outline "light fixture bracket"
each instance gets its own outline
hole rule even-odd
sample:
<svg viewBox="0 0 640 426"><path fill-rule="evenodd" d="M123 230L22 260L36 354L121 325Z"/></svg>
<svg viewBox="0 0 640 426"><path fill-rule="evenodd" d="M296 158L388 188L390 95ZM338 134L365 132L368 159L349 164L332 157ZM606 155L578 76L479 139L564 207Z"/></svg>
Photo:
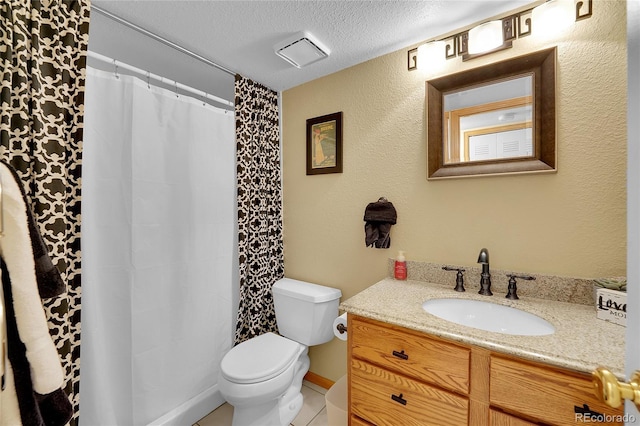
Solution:
<svg viewBox="0 0 640 426"><path fill-rule="evenodd" d="M587 0L586 5L586 11L582 13L582 8L585 3L584 1L578 1L576 4L576 21L581 20L592 17L592 9L593 5L592 0Z"/></svg>

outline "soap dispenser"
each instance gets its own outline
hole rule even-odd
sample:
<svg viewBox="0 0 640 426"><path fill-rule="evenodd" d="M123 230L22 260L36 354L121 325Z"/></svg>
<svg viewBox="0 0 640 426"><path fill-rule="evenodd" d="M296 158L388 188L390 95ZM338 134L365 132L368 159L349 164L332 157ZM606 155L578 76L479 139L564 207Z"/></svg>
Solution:
<svg viewBox="0 0 640 426"><path fill-rule="evenodd" d="M407 271L406 260L404 255L404 251L399 251L395 261L394 270L394 276L396 280L407 280Z"/></svg>

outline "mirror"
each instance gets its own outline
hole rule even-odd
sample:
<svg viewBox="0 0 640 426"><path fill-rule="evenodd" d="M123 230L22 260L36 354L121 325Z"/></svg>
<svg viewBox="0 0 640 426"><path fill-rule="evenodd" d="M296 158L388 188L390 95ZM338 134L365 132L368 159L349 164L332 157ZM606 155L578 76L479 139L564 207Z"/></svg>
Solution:
<svg viewBox="0 0 640 426"><path fill-rule="evenodd" d="M556 172L555 107L555 67L556 49L552 48L435 79L426 82L427 160L428 179L434 179L510 173Z"/></svg>

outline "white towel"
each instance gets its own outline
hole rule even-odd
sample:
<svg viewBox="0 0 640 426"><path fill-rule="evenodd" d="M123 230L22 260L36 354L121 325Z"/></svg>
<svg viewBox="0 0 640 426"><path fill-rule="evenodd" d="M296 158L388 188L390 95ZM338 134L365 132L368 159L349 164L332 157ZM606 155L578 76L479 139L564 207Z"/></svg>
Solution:
<svg viewBox="0 0 640 426"><path fill-rule="evenodd" d="M33 389L37 394L46 395L62 387L64 377L58 353L49 333L45 314L37 287L34 258L27 222L27 208L19 187L15 181L11 172L5 165L0 163L0 173L2 174L3 200L4 236L0 238L0 254L6 263L10 276L17 327L20 337L26 348L26 355L30 365Z"/></svg>

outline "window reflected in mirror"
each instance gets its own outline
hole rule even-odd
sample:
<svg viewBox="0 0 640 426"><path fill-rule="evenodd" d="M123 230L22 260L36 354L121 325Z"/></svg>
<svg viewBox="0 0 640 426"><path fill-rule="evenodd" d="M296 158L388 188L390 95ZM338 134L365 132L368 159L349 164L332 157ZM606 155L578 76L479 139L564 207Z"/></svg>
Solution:
<svg viewBox="0 0 640 426"><path fill-rule="evenodd" d="M446 164L533 156L532 124L533 118L533 75L526 75L520 77L445 94L443 100L444 119L444 159Z"/></svg>

